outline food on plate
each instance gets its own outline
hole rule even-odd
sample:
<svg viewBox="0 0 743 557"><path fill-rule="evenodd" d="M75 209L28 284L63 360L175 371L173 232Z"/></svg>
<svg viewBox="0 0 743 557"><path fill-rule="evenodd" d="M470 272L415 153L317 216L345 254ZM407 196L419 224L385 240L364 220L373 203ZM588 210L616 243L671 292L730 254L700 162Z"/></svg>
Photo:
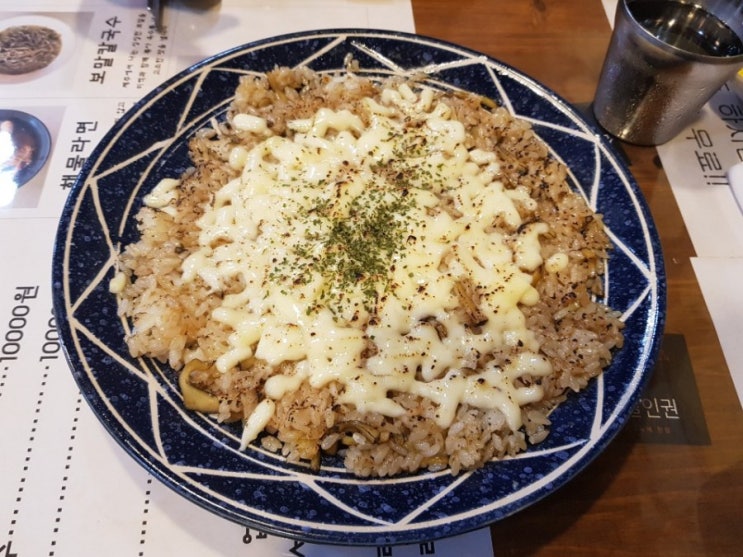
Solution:
<svg viewBox="0 0 743 557"><path fill-rule="evenodd" d="M455 474L522 451L547 438L551 412L572 391L580 391L607 366L623 341L620 315L600 302L609 242L601 217L568 185L566 167L553 157L528 124L480 95L434 89L421 79L369 78L350 71L321 75L306 68L279 68L267 74L242 77L224 122L213 122L189 141L192 166L184 175L164 178L146 197L138 215L140 239L122 248L110 289L117 295L120 315L131 325L126 340L133 357L153 357L177 369L185 407L214 415L218 420L241 422L243 449L252 443L296 463L320 466L322 455L337 455L356 476L381 476L448 468Z"/></svg>
<svg viewBox="0 0 743 557"><path fill-rule="evenodd" d="M0 31L0 74L18 75L28 73L45 68L56 59L62 49L62 37L58 32L48 27L39 25L18 25L8 27Z"/></svg>
<svg viewBox="0 0 743 557"><path fill-rule="evenodd" d="M18 124L12 119L0 120L0 173L8 173L13 176L33 163L35 154L37 150L37 142L35 137L22 123Z"/></svg>

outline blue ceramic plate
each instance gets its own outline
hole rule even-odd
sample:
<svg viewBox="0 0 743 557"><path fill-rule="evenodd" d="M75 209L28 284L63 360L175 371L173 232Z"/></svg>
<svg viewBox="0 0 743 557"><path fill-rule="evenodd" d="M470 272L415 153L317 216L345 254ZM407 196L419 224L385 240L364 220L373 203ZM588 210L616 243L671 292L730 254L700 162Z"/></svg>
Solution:
<svg viewBox="0 0 743 557"><path fill-rule="evenodd" d="M471 50L425 37L394 32L359 30L331 30L287 35L236 48L199 63L157 88L121 118L91 155L63 211L53 258L54 305L61 337L72 372L84 396L111 435L150 472L187 499L226 518L264 531L312 542L363 545L407 543L453 535L487 525L534 503L570 480L606 447L628 418L649 375L659 345L665 309L665 280L658 236L642 196L626 168L604 138L561 98L512 68ZM476 471L455 476L448 473L423 473L391 479L357 479L344 472L338 462L327 461L318 473L256 448L239 452L239 431L203 415L183 410L174 372L156 361L130 358L124 342L124 324L117 316L115 297L107 291L118 249L136 239L135 217L144 196L163 177L177 176L189 166L186 143L210 119L223 117L240 76L273 69L277 65L306 65L320 72L342 69L349 53L360 63L360 72L375 75L426 74L435 86L473 91L499 101L513 113L530 121L556 157L567 165L573 185L603 215L614 245L605 282L609 304L624 313L626 342L606 373L578 396L571 396L552 416L554 426L548 440L517 458L491 463Z"/></svg>

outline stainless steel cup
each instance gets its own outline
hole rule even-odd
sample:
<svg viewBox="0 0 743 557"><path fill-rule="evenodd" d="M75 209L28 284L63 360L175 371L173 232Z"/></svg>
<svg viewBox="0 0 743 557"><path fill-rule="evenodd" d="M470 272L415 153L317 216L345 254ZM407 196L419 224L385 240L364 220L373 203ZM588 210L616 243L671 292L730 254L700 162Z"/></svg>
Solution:
<svg viewBox="0 0 743 557"><path fill-rule="evenodd" d="M692 121L711 96L743 66L743 1L732 0L618 0L613 33L602 71L593 105L594 114L599 124L612 135L628 142L643 145L659 145L673 138Z"/></svg>

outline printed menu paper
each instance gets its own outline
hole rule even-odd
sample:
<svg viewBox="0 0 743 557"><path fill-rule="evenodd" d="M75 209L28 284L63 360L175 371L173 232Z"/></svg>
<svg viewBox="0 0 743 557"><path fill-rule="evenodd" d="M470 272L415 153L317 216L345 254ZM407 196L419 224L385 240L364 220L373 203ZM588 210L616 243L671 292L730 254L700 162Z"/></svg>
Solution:
<svg viewBox="0 0 743 557"><path fill-rule="evenodd" d="M204 58L240 44L278 34L321 28L359 27L414 31L412 9L408 0L368 1L317 0L190 2L167 2L164 31L158 33L144 1L34 1L32 10L23 10L21 5L0 7L0 31L39 28L52 30L32 59L0 60L0 250L3 271L0 275L0 412L3 458L0 462L0 557L79 555L141 556L148 555L250 555L359 556L404 555L480 556L493 552L488 528L457 537L398 547L341 548L301 543L240 526L209 513L169 489L145 471L105 432L79 393L61 351L52 312L50 273L53 243L60 212L82 166L102 136L136 101L175 73ZM7 151L10 144L32 148Z"/></svg>

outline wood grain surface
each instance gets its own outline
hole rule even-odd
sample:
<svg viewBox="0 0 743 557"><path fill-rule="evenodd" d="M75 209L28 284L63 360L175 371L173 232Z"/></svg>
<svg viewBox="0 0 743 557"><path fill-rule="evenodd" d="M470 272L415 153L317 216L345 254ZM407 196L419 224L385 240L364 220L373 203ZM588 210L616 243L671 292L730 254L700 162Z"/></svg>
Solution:
<svg viewBox="0 0 743 557"><path fill-rule="evenodd" d="M671 354L673 360L688 358L703 412L683 419L701 420L709 432L709 443L680 442L670 443L654 442L641 438L636 427L627 427L589 467L563 488L525 510L492 526L494 556L710 556L743 555L743 413L692 267L693 247L655 149L622 144L633 174L644 193L661 237L668 284L666 334L683 336L688 354ZM412 0L418 33L470 47L511 65L549 87L571 103L588 105L593 97L611 32L601 1L535 0Z"/></svg>

